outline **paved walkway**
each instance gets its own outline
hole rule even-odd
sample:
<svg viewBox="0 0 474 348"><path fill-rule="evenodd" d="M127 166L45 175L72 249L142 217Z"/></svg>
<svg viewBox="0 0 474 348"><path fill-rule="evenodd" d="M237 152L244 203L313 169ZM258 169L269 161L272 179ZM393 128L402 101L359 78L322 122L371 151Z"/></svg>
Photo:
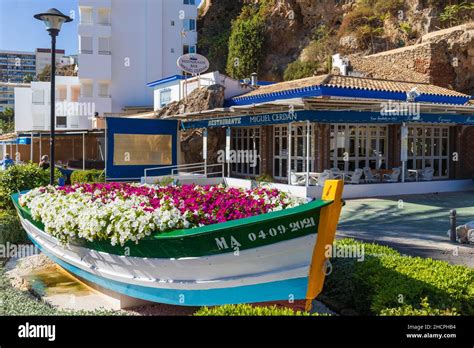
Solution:
<svg viewBox="0 0 474 348"><path fill-rule="evenodd" d="M450 226L449 217L450 209L457 209L457 226L474 220L474 192L456 193L429 194L419 195L408 195L397 197L391 197L348 200L343 210L337 234L338 238L347 237L369 241L373 241L393 247L406 254L444 260L457 264L464 264L474 268L474 245L451 243L447 234Z"/></svg>

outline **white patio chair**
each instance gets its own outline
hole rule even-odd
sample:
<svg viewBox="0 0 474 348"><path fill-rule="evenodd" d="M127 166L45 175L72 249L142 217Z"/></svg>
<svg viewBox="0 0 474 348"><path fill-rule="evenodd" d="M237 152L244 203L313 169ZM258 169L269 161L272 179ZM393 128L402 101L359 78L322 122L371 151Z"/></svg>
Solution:
<svg viewBox="0 0 474 348"><path fill-rule="evenodd" d="M397 182L399 181L399 177L401 172L400 168L397 167L392 169L392 173L390 174L384 174L384 176L383 177L386 182Z"/></svg>
<svg viewBox="0 0 474 348"><path fill-rule="evenodd" d="M371 183L379 181L379 177L380 178L378 174L374 175L370 167L364 167L363 170L365 180L366 181L364 182Z"/></svg>
<svg viewBox="0 0 474 348"><path fill-rule="evenodd" d="M361 178L363 174L363 170L359 168L358 168L351 174L346 174L344 175L344 179L345 183L352 184L359 184L361 180Z"/></svg>
<svg viewBox="0 0 474 348"><path fill-rule="evenodd" d="M333 174L331 170L324 170L321 174L317 180L317 186L324 186L325 181L334 178Z"/></svg>
<svg viewBox="0 0 474 348"><path fill-rule="evenodd" d="M295 172L291 172L290 175L290 179L291 185L305 185L305 178L296 174Z"/></svg>
<svg viewBox="0 0 474 348"><path fill-rule="evenodd" d="M421 171L419 180L426 181L431 181L433 180L434 170L432 167L426 167Z"/></svg>
<svg viewBox="0 0 474 348"><path fill-rule="evenodd" d="M344 177L344 173L338 168L332 168L328 170L332 173L333 179L342 179Z"/></svg>

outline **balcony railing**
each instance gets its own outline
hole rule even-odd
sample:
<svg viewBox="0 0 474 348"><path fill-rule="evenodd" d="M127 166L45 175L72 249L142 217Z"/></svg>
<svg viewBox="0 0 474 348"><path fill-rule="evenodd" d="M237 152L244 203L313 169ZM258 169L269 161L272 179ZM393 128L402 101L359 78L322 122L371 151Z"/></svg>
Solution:
<svg viewBox="0 0 474 348"><path fill-rule="evenodd" d="M93 54L93 50L80 50L80 54Z"/></svg>

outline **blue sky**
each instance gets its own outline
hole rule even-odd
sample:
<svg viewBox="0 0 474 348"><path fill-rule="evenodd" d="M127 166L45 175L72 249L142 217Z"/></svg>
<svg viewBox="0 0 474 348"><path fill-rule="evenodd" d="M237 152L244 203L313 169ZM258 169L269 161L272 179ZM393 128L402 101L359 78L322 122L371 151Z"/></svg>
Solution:
<svg viewBox="0 0 474 348"><path fill-rule="evenodd" d="M51 46L49 34L46 32L44 24L33 18L33 15L47 10L50 8L56 8L67 15L71 15L71 11L74 11L75 17L74 21L63 26L57 41L57 49L66 49L66 54L76 54L78 50L77 28L79 16L77 6L77 0L0 0L0 50L34 51L37 48L48 48Z"/></svg>

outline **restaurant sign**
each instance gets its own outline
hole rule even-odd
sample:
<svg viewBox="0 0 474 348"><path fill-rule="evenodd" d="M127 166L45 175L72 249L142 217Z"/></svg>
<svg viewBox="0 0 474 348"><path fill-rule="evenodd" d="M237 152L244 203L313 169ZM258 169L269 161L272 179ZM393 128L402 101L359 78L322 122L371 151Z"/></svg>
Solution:
<svg viewBox="0 0 474 348"><path fill-rule="evenodd" d="M372 112L344 111L327 111L302 110L286 112L270 113L257 115L232 117L225 117L203 120L194 120L182 122L182 129L189 129L225 127L240 127L257 126L307 121L323 123L379 123L390 124L413 123L422 123L455 124L474 125L474 117L465 115L431 114L407 115L384 115L380 113Z"/></svg>

